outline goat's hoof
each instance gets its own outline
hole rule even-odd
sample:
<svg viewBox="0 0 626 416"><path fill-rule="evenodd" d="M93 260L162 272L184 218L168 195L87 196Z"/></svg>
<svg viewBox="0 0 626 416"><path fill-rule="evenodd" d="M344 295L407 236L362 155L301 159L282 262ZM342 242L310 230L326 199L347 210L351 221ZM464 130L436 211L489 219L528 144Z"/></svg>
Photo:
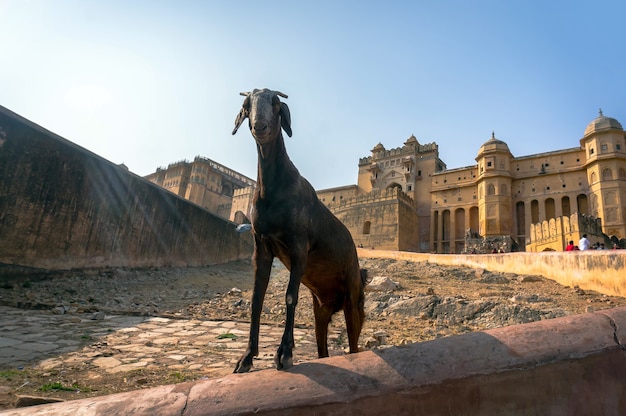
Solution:
<svg viewBox="0 0 626 416"><path fill-rule="evenodd" d="M241 358L237 363L235 368L234 373L242 373L249 372L252 367L252 363L245 359L246 358Z"/></svg>
<svg viewBox="0 0 626 416"><path fill-rule="evenodd" d="M283 360L282 365L282 370L287 370L292 367L293 367L293 360L290 356L288 359Z"/></svg>
<svg viewBox="0 0 626 416"><path fill-rule="evenodd" d="M233 373L245 373L250 371L251 367L252 366L241 366L237 365Z"/></svg>
<svg viewBox="0 0 626 416"><path fill-rule="evenodd" d="M290 356L277 354L275 358L275 363L277 370L286 370L292 367L293 367L293 358Z"/></svg>

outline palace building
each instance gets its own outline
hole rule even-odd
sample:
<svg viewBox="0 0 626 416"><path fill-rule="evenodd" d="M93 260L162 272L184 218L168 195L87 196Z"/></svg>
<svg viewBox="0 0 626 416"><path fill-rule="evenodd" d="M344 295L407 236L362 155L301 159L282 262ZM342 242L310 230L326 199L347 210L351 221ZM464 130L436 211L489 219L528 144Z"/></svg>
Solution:
<svg viewBox="0 0 626 416"><path fill-rule="evenodd" d="M319 191L320 197L350 229L356 243L366 247L440 253L457 253L497 249L529 251L562 250L569 240L578 241L582 233L590 234L593 241L611 244L626 239L626 146L624 130L616 119L604 116L601 111L599 116L588 124L577 147L520 157L512 155L507 144L494 135L477 149L476 165L450 169L440 160L436 143L421 145L413 135L399 148L387 150L380 143L373 148L370 156L359 160L358 186ZM414 215L409 215L403 207L410 203L400 199L400 194L410 198ZM388 193L392 190L397 190L392 198ZM476 243L490 241L487 245Z"/></svg>
<svg viewBox="0 0 626 416"><path fill-rule="evenodd" d="M422 252L451 253L484 252L493 250L522 251L563 250L569 240L577 241L584 232L595 242L624 245L626 241L626 142L624 130L616 119L604 116L600 110L599 116L589 123L576 147L520 157L513 156L506 142L493 135L477 149L476 165L449 169L439 156L438 145L434 143L420 144L415 136L411 136L399 148L387 149L379 142L371 151L371 155L361 158L358 163L358 184L319 190L318 197L349 229L356 244L368 248ZM252 200L254 181L222 167L222 171L212 167L209 159L195 158L206 166L226 186L210 188L211 178L189 165L188 174L182 174L186 165L174 164L149 176L150 180L238 223L247 222ZM217 173L227 170L241 180L235 181ZM204 188L193 190L189 183L198 184L201 178L205 179ZM229 214L224 213L227 206L231 208ZM217 202L207 202L217 197Z"/></svg>
<svg viewBox="0 0 626 416"><path fill-rule="evenodd" d="M224 218L229 218L232 204L233 195L236 190L250 187L255 185L255 181L208 158L198 156L191 162L185 160L172 163L166 168L158 167L156 172L144 177L149 181L170 191L202 207L211 212Z"/></svg>

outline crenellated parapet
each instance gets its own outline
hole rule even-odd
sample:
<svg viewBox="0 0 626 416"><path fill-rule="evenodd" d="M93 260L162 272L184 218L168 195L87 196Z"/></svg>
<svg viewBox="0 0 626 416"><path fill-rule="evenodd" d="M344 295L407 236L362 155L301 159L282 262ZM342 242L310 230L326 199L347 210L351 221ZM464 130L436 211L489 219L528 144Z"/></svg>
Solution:
<svg viewBox="0 0 626 416"><path fill-rule="evenodd" d="M235 182L240 186L254 186L256 181L231 169L223 165L208 158L200 156L196 156L194 159L194 162L201 162L209 166L214 171L219 172L224 175L228 177Z"/></svg>
<svg viewBox="0 0 626 416"><path fill-rule="evenodd" d="M235 189L233 193L233 198L239 197L242 196L246 196L250 195L253 191L254 190L254 186L250 186L250 187Z"/></svg>
<svg viewBox="0 0 626 416"><path fill-rule="evenodd" d="M604 243L605 239L602 229L602 220L586 214L575 213L570 216L565 216L553 218L534 224L530 224L529 238L529 242L526 246L526 251L546 251L551 250L560 251L564 250L569 241L573 241L576 245L584 233L592 243L599 242Z"/></svg>
<svg viewBox="0 0 626 416"><path fill-rule="evenodd" d="M379 202L384 202L394 200L398 200L405 204L415 207L415 201L401 190L397 187L380 190L374 190L368 193L359 195L351 198L346 198L336 201L332 201L326 204L329 209L341 209L351 207L356 205L371 204Z"/></svg>
<svg viewBox="0 0 626 416"><path fill-rule="evenodd" d="M401 156L409 156L417 154L423 155L428 154L438 155L438 146L434 141L433 143L423 144L413 144L386 150L383 147L382 150L375 149L374 155L365 157L359 159L359 166L365 166L371 164L373 160Z"/></svg>

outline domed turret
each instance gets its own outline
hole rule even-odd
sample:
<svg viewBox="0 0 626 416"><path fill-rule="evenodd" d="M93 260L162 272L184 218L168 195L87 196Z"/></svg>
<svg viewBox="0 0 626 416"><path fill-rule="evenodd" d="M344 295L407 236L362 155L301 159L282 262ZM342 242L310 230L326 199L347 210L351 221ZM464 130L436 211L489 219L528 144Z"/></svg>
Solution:
<svg viewBox="0 0 626 416"><path fill-rule="evenodd" d="M494 132L492 132L492 137L480 147L478 154L477 159L481 157L486 154L497 152L506 152L510 154L510 150L507 144L503 141L496 138Z"/></svg>
<svg viewBox="0 0 626 416"><path fill-rule="evenodd" d="M604 130L615 129L623 130L622 126L616 119L609 117L604 116L601 109L599 111L599 116L587 125L584 134L584 138L590 135Z"/></svg>

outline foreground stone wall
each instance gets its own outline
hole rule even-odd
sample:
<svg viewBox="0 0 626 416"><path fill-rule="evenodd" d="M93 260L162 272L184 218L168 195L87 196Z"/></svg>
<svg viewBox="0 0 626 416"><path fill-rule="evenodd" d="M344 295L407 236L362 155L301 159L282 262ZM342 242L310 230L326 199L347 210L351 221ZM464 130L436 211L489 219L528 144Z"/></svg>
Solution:
<svg viewBox="0 0 626 416"><path fill-rule="evenodd" d="M252 250L251 234L236 234L234 223L224 220L193 204L129 172L125 167L116 165L36 125L0 106L0 263L5 266L0 272L6 274L7 266L23 266L55 270L60 269L100 267L196 266L220 263L250 257Z"/></svg>
<svg viewBox="0 0 626 416"><path fill-rule="evenodd" d="M359 249L359 257L386 258L419 262L426 261L439 264L450 265L463 265L500 272L509 272L520 274L540 275L554 280L563 285L570 286L578 285L580 288L597 291L605 294L626 297L626 250L597 250L566 252L551 252L531 253L523 252L496 254L461 254L455 255L412 253L407 252Z"/></svg>

